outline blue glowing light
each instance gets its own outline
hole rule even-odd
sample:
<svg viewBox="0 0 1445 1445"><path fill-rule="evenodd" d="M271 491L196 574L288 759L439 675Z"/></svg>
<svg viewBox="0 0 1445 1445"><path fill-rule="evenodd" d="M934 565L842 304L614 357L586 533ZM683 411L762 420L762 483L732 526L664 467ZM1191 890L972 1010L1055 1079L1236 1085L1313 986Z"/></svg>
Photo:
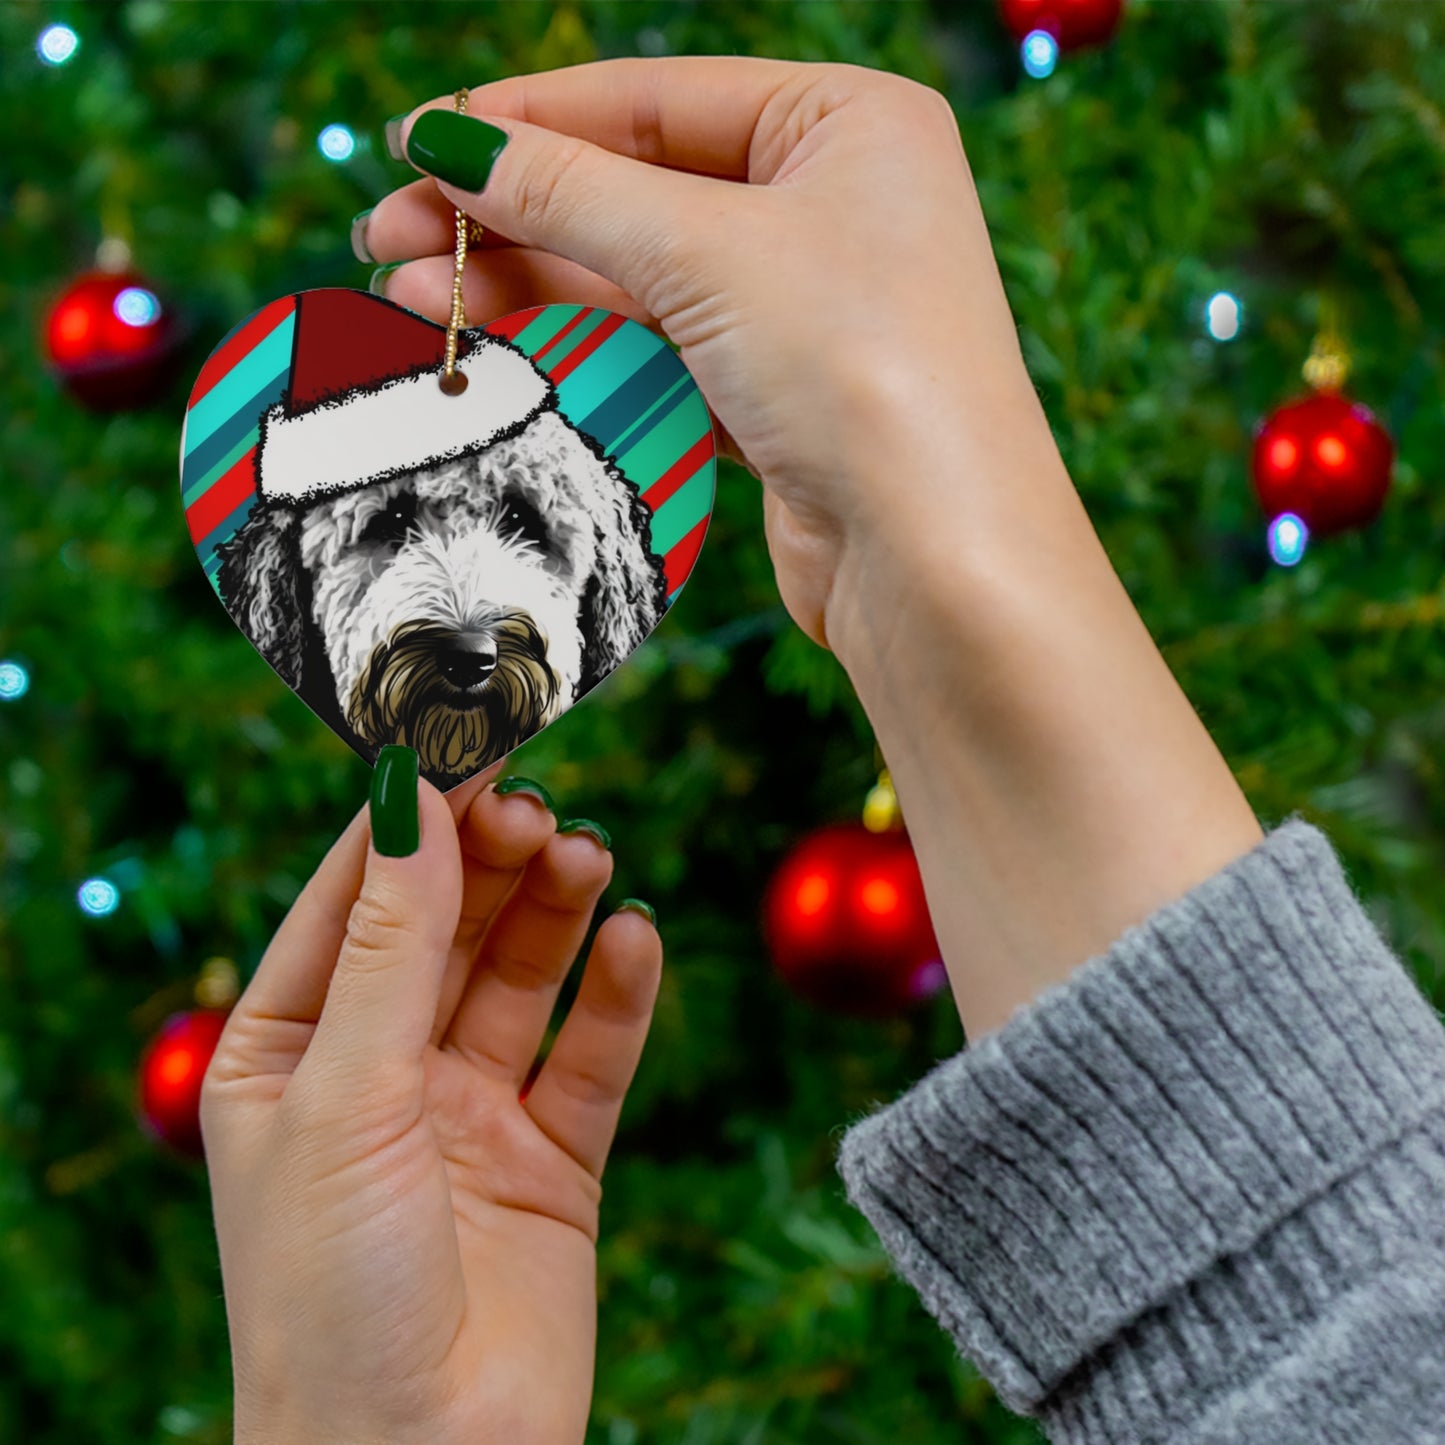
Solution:
<svg viewBox="0 0 1445 1445"><path fill-rule="evenodd" d="M10 660L0 661L0 701L14 701L24 696L30 685L29 674L23 665Z"/></svg>
<svg viewBox="0 0 1445 1445"><path fill-rule="evenodd" d="M114 883L102 877L94 877L85 881L78 890L77 897L79 905L83 912L93 917L104 917L114 912L120 901L120 892Z"/></svg>
<svg viewBox="0 0 1445 1445"><path fill-rule="evenodd" d="M52 66L60 66L68 62L75 54L79 46L79 38L74 30L63 24L55 24L46 28L37 39L36 50L42 62Z"/></svg>
<svg viewBox="0 0 1445 1445"><path fill-rule="evenodd" d="M343 162L351 158L357 146L352 130L340 124L332 124L325 127L319 134L317 143L322 155L330 161L337 163Z"/></svg>
<svg viewBox="0 0 1445 1445"><path fill-rule="evenodd" d="M161 313L161 305L157 297L149 290L138 287L127 287L117 295L113 304L113 311L117 318L125 324L137 328L149 325L156 321Z"/></svg>
<svg viewBox="0 0 1445 1445"><path fill-rule="evenodd" d="M1037 79L1046 78L1054 72L1059 54L1058 41L1048 31L1040 29L1029 33L1021 44L1021 56L1023 67L1028 75Z"/></svg>
<svg viewBox="0 0 1445 1445"><path fill-rule="evenodd" d="M1305 522L1296 514L1285 512L1273 519L1268 530L1268 547L1271 558L1279 565L1289 567L1296 565L1303 558L1309 539L1309 533Z"/></svg>
<svg viewBox="0 0 1445 1445"><path fill-rule="evenodd" d="M1205 325L1210 337L1221 342L1232 340L1239 334L1243 320L1243 307L1236 297L1222 290L1210 298L1205 309Z"/></svg>

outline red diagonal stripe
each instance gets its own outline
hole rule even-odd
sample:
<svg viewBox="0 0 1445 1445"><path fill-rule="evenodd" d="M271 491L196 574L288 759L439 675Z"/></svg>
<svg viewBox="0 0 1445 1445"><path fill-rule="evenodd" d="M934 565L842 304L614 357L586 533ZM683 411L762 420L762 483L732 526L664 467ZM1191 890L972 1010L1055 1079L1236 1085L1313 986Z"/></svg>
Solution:
<svg viewBox="0 0 1445 1445"><path fill-rule="evenodd" d="M546 368L554 383L559 383L585 360L626 322L627 318L617 313L612 313L554 367Z"/></svg>
<svg viewBox="0 0 1445 1445"><path fill-rule="evenodd" d="M595 308L584 306L579 309L576 315L552 338L535 354L534 359L538 362L561 343Z"/></svg>
<svg viewBox="0 0 1445 1445"><path fill-rule="evenodd" d="M671 594L685 581L697 559L710 518L705 517L666 554L664 561L667 594Z"/></svg>
<svg viewBox="0 0 1445 1445"><path fill-rule="evenodd" d="M253 447L219 478L187 509L186 519L194 543L199 543L245 501L255 491L255 462L256 448Z"/></svg>
<svg viewBox="0 0 1445 1445"><path fill-rule="evenodd" d="M489 334L508 340L513 340L545 307L536 306L487 323L482 329Z"/></svg>
<svg viewBox="0 0 1445 1445"><path fill-rule="evenodd" d="M286 297L270 303L260 311L218 350L210 356L202 368L188 402L188 408L193 407L248 353L289 316L294 308L294 297Z"/></svg>
<svg viewBox="0 0 1445 1445"><path fill-rule="evenodd" d="M642 499L654 513L692 476L709 460L713 453L713 438L710 428L642 494Z"/></svg>

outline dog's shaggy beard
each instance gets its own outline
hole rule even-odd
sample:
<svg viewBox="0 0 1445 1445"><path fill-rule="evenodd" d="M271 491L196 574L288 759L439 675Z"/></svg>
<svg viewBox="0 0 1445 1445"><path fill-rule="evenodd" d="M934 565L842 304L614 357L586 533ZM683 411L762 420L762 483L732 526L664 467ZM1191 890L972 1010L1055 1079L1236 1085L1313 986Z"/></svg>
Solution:
<svg viewBox="0 0 1445 1445"><path fill-rule="evenodd" d="M372 745L399 744L415 748L424 774L444 775L443 788L455 786L520 745L557 716L564 703L561 680L547 664L547 643L528 613L511 613L487 628L497 647L497 665L477 694L462 694L443 677L438 664L445 650L455 642L455 630L430 622L407 623L396 628L388 641L376 647L352 690L346 720L362 740Z"/></svg>

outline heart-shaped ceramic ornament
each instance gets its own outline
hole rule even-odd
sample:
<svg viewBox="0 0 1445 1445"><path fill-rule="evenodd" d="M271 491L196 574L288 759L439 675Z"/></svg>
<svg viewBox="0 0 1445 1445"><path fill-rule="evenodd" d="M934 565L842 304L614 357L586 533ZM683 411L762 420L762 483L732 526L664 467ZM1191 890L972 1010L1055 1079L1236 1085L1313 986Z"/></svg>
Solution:
<svg viewBox="0 0 1445 1445"><path fill-rule="evenodd" d="M716 459L710 415L695 382L666 342L624 316L580 305L538 306L459 333L457 369L468 381L459 396L440 389L446 329L382 299L350 289L319 289L276 300L240 324L207 359L189 399L181 445L181 491L188 525L205 573L241 631L310 708L369 763L386 743L416 747L423 776L444 790L462 783L550 724L624 661L660 622L696 563L713 507Z"/></svg>

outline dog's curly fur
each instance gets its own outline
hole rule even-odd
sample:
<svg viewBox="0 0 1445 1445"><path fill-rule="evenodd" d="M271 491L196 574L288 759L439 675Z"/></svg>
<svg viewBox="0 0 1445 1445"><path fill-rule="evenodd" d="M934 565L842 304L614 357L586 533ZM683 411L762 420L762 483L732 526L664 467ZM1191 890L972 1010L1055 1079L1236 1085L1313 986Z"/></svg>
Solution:
<svg viewBox="0 0 1445 1445"><path fill-rule="evenodd" d="M220 592L237 624L284 679L369 761L389 742L417 747L423 774L445 789L470 777L552 721L622 662L656 625L667 604L662 562L651 550L650 511L633 485L592 440L547 408L515 433L454 461L299 507L281 502L259 503L235 537L221 547ZM476 686L457 687L442 672L443 658L474 650L496 656L495 670Z"/></svg>

